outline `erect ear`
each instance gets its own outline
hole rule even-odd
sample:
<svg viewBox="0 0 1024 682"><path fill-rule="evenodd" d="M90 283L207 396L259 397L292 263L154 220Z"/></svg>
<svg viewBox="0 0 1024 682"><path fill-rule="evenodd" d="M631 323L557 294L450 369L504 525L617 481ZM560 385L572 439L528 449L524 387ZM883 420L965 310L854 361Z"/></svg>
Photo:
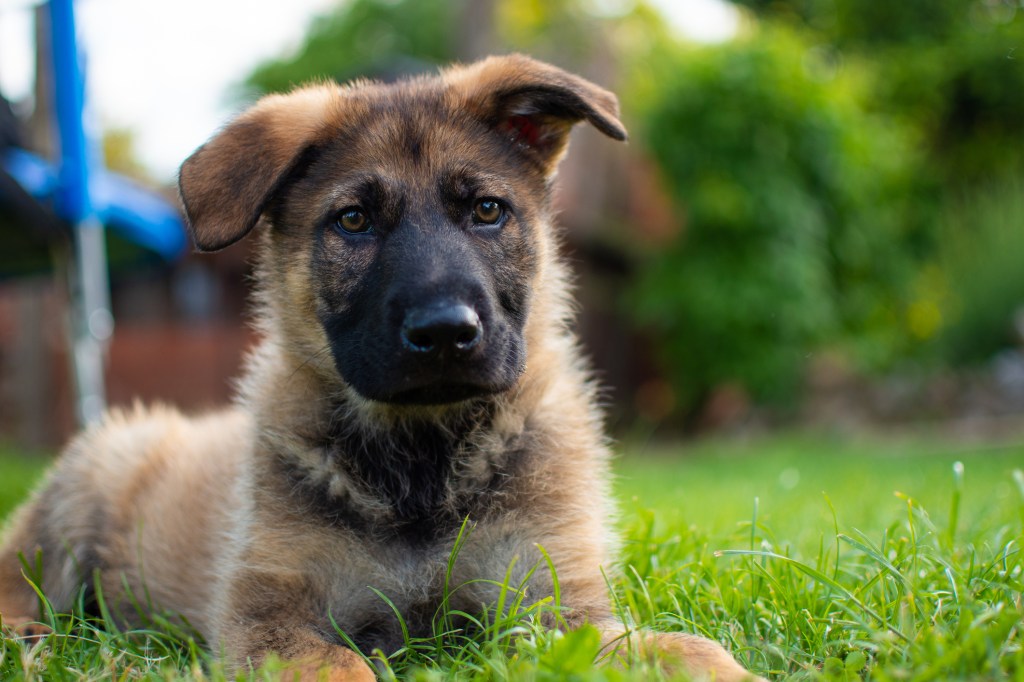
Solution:
<svg viewBox="0 0 1024 682"><path fill-rule="evenodd" d="M256 225L270 200L310 149L315 146L332 126L340 111L338 87L323 85L305 88L285 95L272 95L264 98L193 153L182 165L179 175L179 190L185 210L189 232L198 250L213 251L226 247L241 239Z"/></svg>
<svg viewBox="0 0 1024 682"><path fill-rule="evenodd" d="M550 65L518 54L489 58L464 67L457 67L445 72L444 77L451 93L460 105L468 109L489 125L506 134L541 163L546 174L552 174L565 151L570 130L575 123L585 120L609 137L622 141L627 139L626 130L618 119L619 109L615 95L584 79Z"/></svg>

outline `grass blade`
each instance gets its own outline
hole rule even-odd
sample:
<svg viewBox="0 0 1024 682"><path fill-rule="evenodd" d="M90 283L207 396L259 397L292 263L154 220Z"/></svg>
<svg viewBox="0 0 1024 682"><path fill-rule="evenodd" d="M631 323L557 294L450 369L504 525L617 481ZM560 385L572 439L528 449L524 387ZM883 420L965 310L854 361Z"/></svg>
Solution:
<svg viewBox="0 0 1024 682"><path fill-rule="evenodd" d="M715 556L742 556L755 555L785 562L811 578L837 591L858 607L862 612L867 614L897 637L906 642L911 641L903 633L889 623L873 609L866 605L851 592L839 583L820 572L795 559L772 552L741 550L720 550L715 552Z"/></svg>

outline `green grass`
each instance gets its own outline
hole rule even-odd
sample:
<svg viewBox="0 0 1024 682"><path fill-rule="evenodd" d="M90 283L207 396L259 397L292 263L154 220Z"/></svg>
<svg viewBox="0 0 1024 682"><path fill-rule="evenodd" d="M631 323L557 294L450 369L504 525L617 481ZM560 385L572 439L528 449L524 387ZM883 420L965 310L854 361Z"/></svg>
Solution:
<svg viewBox="0 0 1024 682"><path fill-rule="evenodd" d="M41 456L32 457L19 455L0 449L0 520L5 519L18 503L26 497L32 488L38 482L49 460Z"/></svg>
<svg viewBox="0 0 1024 682"><path fill-rule="evenodd" d="M746 660L752 668L808 678L845 679L854 672L872 680L1024 679L1024 655L1021 648L1022 525L1024 521L1024 446L966 450L923 443L833 443L790 439L751 444L704 444L684 460L666 458L665 451L625 462L620 487L625 499L626 559L639 574L626 593L645 597L636 607L643 622L695 628L739 647L754 646Z"/></svg>
<svg viewBox="0 0 1024 682"><path fill-rule="evenodd" d="M1024 568L1020 552L1024 534L1024 445L964 448L922 440L856 441L803 437L777 437L750 442L711 442L688 446L631 447L618 463L626 575L612 585L626 621L657 629L699 632L723 642L750 668L777 679L838 680L1024 680L1022 639ZM599 653L596 633L588 629L562 636L537 624L558 615L552 603L532 604L510 585L502 608L478 617L475 632L447 631L441 618L438 637L408 641L406 651L387 663L384 677L420 680L657 680L658 672L640 662L631 672L592 663ZM148 632L116 633L76 619L58 619L57 632L44 647L3 640L0 679L223 679L215 664L189 638L164 622ZM40 467L0 455L0 513L10 509Z"/></svg>

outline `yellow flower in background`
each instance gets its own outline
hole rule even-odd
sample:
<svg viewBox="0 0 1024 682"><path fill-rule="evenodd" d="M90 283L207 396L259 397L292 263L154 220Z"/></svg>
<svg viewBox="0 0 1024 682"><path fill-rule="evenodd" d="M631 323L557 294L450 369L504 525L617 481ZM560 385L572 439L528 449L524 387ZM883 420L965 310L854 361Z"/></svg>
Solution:
<svg viewBox="0 0 1024 682"><path fill-rule="evenodd" d="M956 301L948 285L949 276L945 269L935 264L923 266L915 279L912 290L914 299L906 308L906 325L913 339L920 341L925 341L933 338L956 317Z"/></svg>
<svg viewBox="0 0 1024 682"><path fill-rule="evenodd" d="M913 337L918 340L926 340L935 336L942 324L943 318L940 308L934 300L919 300L911 304L907 311L907 323Z"/></svg>

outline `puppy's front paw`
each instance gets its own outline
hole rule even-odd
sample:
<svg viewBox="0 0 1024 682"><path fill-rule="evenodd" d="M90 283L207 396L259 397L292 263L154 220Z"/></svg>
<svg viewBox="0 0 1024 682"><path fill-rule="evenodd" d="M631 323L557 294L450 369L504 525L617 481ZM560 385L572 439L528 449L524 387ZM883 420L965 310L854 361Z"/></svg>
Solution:
<svg viewBox="0 0 1024 682"><path fill-rule="evenodd" d="M717 642L692 634L673 632L664 633L640 629L626 632L616 625L604 629L603 638L605 650L617 655L639 656L644 660L656 664L667 674L683 673L694 682L766 682L768 681L746 670Z"/></svg>
<svg viewBox="0 0 1024 682"><path fill-rule="evenodd" d="M351 657L343 661L333 661L329 663L309 663L289 665L281 675L281 682L375 682L377 678L372 669L359 657L353 653Z"/></svg>
<svg viewBox="0 0 1024 682"><path fill-rule="evenodd" d="M689 677L696 681L733 682L767 682L767 680L746 670L717 642L699 636L683 633L647 633L645 637L645 645L655 647L665 660L666 673L676 670L685 671Z"/></svg>

